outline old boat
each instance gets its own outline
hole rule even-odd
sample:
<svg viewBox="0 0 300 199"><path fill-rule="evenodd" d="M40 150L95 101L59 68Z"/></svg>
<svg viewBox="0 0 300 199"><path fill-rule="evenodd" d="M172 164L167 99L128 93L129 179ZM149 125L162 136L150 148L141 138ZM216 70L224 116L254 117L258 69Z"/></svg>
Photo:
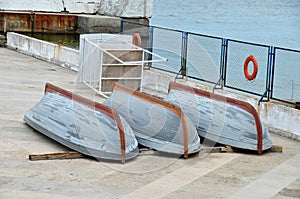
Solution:
<svg viewBox="0 0 300 199"><path fill-rule="evenodd" d="M190 118L196 127L200 136L212 141L231 146L243 149L254 150L261 154L263 150L271 148L272 144L270 136L267 128L261 121L257 112L253 106L249 103L227 97L181 84L172 81L169 86L169 92L165 100L175 104L182 108L183 112Z"/></svg>
<svg viewBox="0 0 300 199"><path fill-rule="evenodd" d="M128 159L132 158L138 155L137 141L132 130L126 121L115 111L113 109L75 94L58 87L49 83L47 83L45 87L45 95L36 105L25 113L24 121L30 126L43 134L68 147L81 153L101 159L115 160L119 160L123 163Z"/></svg>
<svg viewBox="0 0 300 199"><path fill-rule="evenodd" d="M197 133L197 131L193 124L185 115L179 107L175 105L162 100L128 88L119 84L115 83L113 85L113 90L112 94L108 100L104 102L104 104L111 107L117 111L120 115L124 117L133 130L139 143L143 145L159 151L175 154L183 154L186 159L189 154L198 152L200 149L200 139Z"/></svg>

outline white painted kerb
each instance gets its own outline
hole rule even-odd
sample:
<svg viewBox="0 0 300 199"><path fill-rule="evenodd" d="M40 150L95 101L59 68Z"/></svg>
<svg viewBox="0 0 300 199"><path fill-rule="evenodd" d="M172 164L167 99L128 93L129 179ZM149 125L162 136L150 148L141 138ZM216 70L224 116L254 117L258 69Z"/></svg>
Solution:
<svg viewBox="0 0 300 199"><path fill-rule="evenodd" d="M29 37L18 33L8 32L7 35L7 44L9 48L15 49L25 54L28 54L46 61L55 63L60 65L60 66L68 68L72 70L78 71L79 57L79 51L74 49L59 45Z"/></svg>

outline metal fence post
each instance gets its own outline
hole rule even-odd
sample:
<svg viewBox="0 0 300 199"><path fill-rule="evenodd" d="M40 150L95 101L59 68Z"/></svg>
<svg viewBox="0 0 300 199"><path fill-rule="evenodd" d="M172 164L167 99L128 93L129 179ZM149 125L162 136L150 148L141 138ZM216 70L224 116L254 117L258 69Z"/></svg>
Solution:
<svg viewBox="0 0 300 199"><path fill-rule="evenodd" d="M153 26L149 25L148 28L148 42L147 47L149 52L151 52L152 53L148 53L146 55L146 59L149 61L153 60L152 59L152 54L150 54L153 53L153 28L154 30ZM148 62L146 65L146 68L144 65L144 70L149 70L152 66L152 62Z"/></svg>
<svg viewBox="0 0 300 199"><path fill-rule="evenodd" d="M267 99L270 100L271 94L270 96L271 89L272 73L272 71L274 63L273 64L274 58L273 60L274 54L274 47L272 46L269 47L268 58L268 66L267 70L266 87L267 92L268 90Z"/></svg>
<svg viewBox="0 0 300 199"><path fill-rule="evenodd" d="M123 31L124 21L122 19L120 22L120 33L124 32Z"/></svg>
<svg viewBox="0 0 300 199"><path fill-rule="evenodd" d="M215 85L213 89L213 93L215 90L216 89L223 89L224 87L226 75L227 56L227 50L228 40L223 38L222 41L221 49L220 64L220 76L218 81ZM218 87L219 86L221 87Z"/></svg>
<svg viewBox="0 0 300 199"><path fill-rule="evenodd" d="M153 33L154 31L153 26L149 26L149 31L148 29L149 33L149 37L148 46L148 52L149 50L152 54L153 51ZM152 60L152 55L151 53L148 58L148 60Z"/></svg>
<svg viewBox="0 0 300 199"><path fill-rule="evenodd" d="M270 65L270 75L269 73L270 77L269 77L270 79L270 88L269 99L272 99L273 97L273 89L274 79L275 65L276 53L276 49L277 48L273 47L272 54L273 54L272 59L272 63Z"/></svg>
<svg viewBox="0 0 300 199"><path fill-rule="evenodd" d="M259 106L261 102L268 102L270 100L271 96L272 88L271 89L271 84L273 77L272 77L273 72L272 72L274 64L274 48L273 46L269 46L268 51L267 72L266 77L266 89L264 93L261 97L259 101L258 100L258 104ZM265 98L267 99L264 99Z"/></svg>
<svg viewBox="0 0 300 199"><path fill-rule="evenodd" d="M219 63L220 72L220 76L223 80L224 63L224 54L223 56L224 52L224 47L222 46L224 46L223 42L224 44L224 39L222 39L222 42L220 50L221 48L220 65Z"/></svg>
<svg viewBox="0 0 300 199"><path fill-rule="evenodd" d="M187 62L187 53L188 37L188 32L182 32L182 38L181 55L181 70L180 72L182 76L187 76L187 70L186 66Z"/></svg>
<svg viewBox="0 0 300 199"><path fill-rule="evenodd" d="M226 77L227 61L227 56L228 44L228 40L224 38L222 40L221 52L221 56L220 71L221 78L222 78L221 87L223 90L223 88L226 84Z"/></svg>

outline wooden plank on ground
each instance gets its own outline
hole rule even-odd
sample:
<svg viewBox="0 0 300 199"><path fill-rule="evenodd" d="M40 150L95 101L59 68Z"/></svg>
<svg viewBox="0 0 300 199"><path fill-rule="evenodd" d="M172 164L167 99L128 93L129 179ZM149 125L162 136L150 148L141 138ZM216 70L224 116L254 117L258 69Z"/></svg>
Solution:
<svg viewBox="0 0 300 199"><path fill-rule="evenodd" d="M34 154L29 155L29 160L33 161L44 160L48 160L67 159L72 159L83 158L87 157L87 156L76 151L71 151L69 152L54 153L46 154ZM224 147L208 147L203 149L206 151L212 153L232 153L233 151L232 147L228 146ZM283 149L283 147L281 146L274 145L266 152L277 152L282 153ZM149 149L141 149L140 152L140 154L153 154L153 150Z"/></svg>
<svg viewBox="0 0 300 199"><path fill-rule="evenodd" d="M33 161L42 160L49 160L66 159L73 159L82 158L86 157L86 156L76 151L71 151L69 152L53 153L47 154L43 154L29 155L29 160Z"/></svg>
<svg viewBox="0 0 300 199"><path fill-rule="evenodd" d="M267 151L272 152L277 152L282 153L283 151L283 147L281 146L274 145Z"/></svg>
<svg viewBox="0 0 300 199"><path fill-rule="evenodd" d="M225 147L220 147L204 148L206 152L215 153L232 153L234 152L232 148L233 147L227 146ZM274 145L269 149L265 151L268 152L275 152L282 153L283 151L283 147L281 146Z"/></svg>
<svg viewBox="0 0 300 199"><path fill-rule="evenodd" d="M205 148L206 153L207 152L214 153L232 153L233 151L233 149L229 146L225 147L214 147L210 148L212 147Z"/></svg>

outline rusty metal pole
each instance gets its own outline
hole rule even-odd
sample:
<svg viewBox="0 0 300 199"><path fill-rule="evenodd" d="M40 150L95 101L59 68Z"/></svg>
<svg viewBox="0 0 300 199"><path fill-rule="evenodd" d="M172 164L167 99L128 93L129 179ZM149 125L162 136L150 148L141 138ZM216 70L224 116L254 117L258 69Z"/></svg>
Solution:
<svg viewBox="0 0 300 199"><path fill-rule="evenodd" d="M35 28L36 24L35 26L36 20L36 14L33 12L31 12L30 15L30 20L31 24L30 22L31 33L34 33L35 32Z"/></svg>

